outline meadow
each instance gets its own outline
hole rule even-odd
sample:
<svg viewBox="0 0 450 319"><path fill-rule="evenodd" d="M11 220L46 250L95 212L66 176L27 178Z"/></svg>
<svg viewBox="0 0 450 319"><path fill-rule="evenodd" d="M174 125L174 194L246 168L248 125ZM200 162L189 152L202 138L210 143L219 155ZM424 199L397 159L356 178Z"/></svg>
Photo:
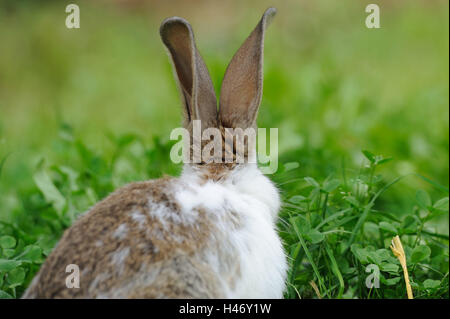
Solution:
<svg viewBox="0 0 450 319"><path fill-rule="evenodd" d="M407 298L402 267L390 248L392 237L399 235L404 246L414 298L449 298L449 68L448 1L378 1L381 11L381 29L367 29L364 23L366 2L306 1L286 0L277 5L278 14L266 35L264 73L264 94L258 121L260 127L279 128L279 169L270 177L280 189L283 203L278 226L290 264L285 298ZM65 28L65 5L59 1L8 1L0 2L0 298L19 298L64 231L78 216L115 189L129 182L180 174L181 166L170 162L170 131L180 125L180 103L170 64L158 35L159 24L166 16L177 15L187 18L194 28L198 46L209 68L217 93L229 60L271 2L267 1L200 1L194 6L180 0L164 4L153 1L77 1L81 10L81 29ZM366 288L367 265L375 265L380 271L379 288Z"/></svg>

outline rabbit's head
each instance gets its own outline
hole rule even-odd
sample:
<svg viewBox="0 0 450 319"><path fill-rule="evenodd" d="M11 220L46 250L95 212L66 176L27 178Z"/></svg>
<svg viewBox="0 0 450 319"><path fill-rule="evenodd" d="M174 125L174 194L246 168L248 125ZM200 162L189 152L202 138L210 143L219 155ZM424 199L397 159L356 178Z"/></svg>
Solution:
<svg viewBox="0 0 450 319"><path fill-rule="evenodd" d="M232 167L242 159L246 162L251 158L256 159L256 145L254 140L247 135L254 131L256 137L256 120L259 106L261 102L263 82L263 52L265 31L277 11L273 8L269 8L265 12L258 24L233 57L226 71L222 84L218 110L216 94L208 70L196 46L192 29L189 23L182 18L172 17L163 21L160 30L161 37L172 61L183 105L184 123L185 128L190 132L190 146L191 156L194 151L196 142L203 154L197 165L216 165L220 162L223 167ZM217 138L210 129L212 128L219 132L221 152L216 153L212 150L204 151L213 139L217 142ZM200 142L195 139L194 126L200 124L200 130L203 136ZM230 134L236 134L230 140ZM203 138L208 135L209 141Z"/></svg>

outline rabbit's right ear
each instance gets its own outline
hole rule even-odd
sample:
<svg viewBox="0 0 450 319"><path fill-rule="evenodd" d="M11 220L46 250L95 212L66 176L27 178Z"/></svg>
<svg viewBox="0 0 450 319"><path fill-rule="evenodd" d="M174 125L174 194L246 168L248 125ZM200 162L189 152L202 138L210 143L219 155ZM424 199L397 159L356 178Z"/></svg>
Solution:
<svg viewBox="0 0 450 319"><path fill-rule="evenodd" d="M217 126L217 101L213 85L207 68L196 47L192 29L189 23L184 19L177 17L171 17L163 21L160 28L160 33L162 40L168 51L172 61L175 71L175 75L185 106L184 112L186 124L187 127L192 120L201 120L202 129Z"/></svg>
<svg viewBox="0 0 450 319"><path fill-rule="evenodd" d="M268 8L263 15L260 21L254 30L241 46L232 59L227 69L223 80L219 104L219 117L221 124L225 127L246 129L247 127L256 127L256 119L262 96L263 78L263 59L264 37L267 26L269 25L276 13L276 8Z"/></svg>

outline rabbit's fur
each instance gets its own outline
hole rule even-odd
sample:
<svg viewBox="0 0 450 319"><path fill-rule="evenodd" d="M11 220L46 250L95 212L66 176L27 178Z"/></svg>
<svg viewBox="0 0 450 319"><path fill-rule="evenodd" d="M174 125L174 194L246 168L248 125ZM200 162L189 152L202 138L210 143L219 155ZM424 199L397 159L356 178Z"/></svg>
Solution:
<svg viewBox="0 0 450 319"><path fill-rule="evenodd" d="M181 178L166 178L130 184L114 192L77 220L65 233L36 276L23 298L281 298L285 287L286 259L275 226L280 203L278 191L269 179L262 174L254 163L203 163L185 164ZM191 27L184 19L174 17L165 20L161 27L161 36L172 60L184 104L185 128L190 128L192 120L199 119L211 127L254 127L262 93L262 59L264 31L275 11L271 8L267 10L260 22L233 58L225 76L220 99L220 109L217 113L215 93L207 70L196 48ZM78 265L80 272L80 288L66 287L66 267L70 264Z"/></svg>

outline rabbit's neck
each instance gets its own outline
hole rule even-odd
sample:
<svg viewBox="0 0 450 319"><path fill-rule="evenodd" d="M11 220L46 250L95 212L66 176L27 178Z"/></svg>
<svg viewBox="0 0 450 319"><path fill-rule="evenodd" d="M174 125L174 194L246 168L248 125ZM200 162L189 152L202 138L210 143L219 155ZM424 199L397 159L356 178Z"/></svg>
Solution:
<svg viewBox="0 0 450 319"><path fill-rule="evenodd" d="M181 178L184 183L198 186L204 189L217 188L225 190L227 194L234 197L238 197L243 200L249 197L257 200L267 207L270 212L270 217L274 220L276 220L280 204L280 198L278 190L268 177L262 174L256 164L246 163L232 166L227 168L219 167L216 168L205 165L195 165L185 164ZM215 178L210 178L212 173Z"/></svg>

